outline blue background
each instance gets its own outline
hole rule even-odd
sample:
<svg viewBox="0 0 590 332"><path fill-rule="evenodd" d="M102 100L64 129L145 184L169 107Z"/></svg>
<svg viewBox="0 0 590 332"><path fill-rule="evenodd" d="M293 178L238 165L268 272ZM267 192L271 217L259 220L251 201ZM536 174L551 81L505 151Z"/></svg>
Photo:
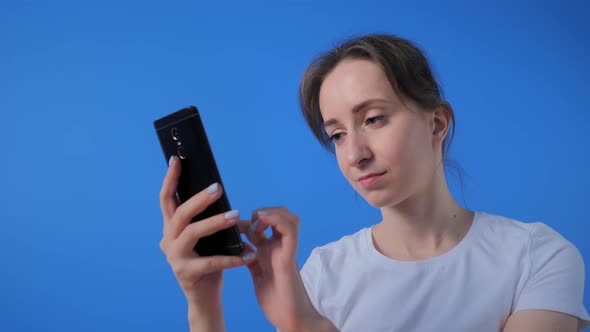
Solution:
<svg viewBox="0 0 590 332"><path fill-rule="evenodd" d="M457 115L457 129L451 156L463 167L464 186L461 190L457 176L449 176L450 185L458 200L467 207L529 221L544 221L574 243L584 256L589 274L590 246L587 214L590 161L588 145L590 52L589 6L587 1L488 2L476 5L459 2L418 1L410 5L391 1L346 3L339 1L312 2L96 1L0 1L0 140L3 157L0 192L1 215L0 331L187 331L185 300L159 248L162 225L157 196L166 167L151 121L190 104L200 108L232 205L246 215L262 205L286 205L302 218L298 262L303 263L311 249L379 221L379 213L356 195L341 175L333 156L321 148L305 125L297 105L297 87L302 74L311 57L353 34L389 31L411 39L424 48ZM228 331L274 331L257 305L246 268L226 272L224 299ZM590 305L590 290L586 286L585 303Z"/></svg>

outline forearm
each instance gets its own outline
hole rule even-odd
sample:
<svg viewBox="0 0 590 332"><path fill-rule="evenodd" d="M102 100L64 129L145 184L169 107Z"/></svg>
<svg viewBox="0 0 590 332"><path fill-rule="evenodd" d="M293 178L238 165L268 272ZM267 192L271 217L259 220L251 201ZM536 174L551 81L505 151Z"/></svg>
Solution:
<svg viewBox="0 0 590 332"><path fill-rule="evenodd" d="M205 311L201 310L189 305L188 315L188 319L191 332L225 332L225 327L221 307Z"/></svg>
<svg viewBox="0 0 590 332"><path fill-rule="evenodd" d="M328 319L322 316L318 315L318 316L311 320L305 322L304 326L300 326L300 327L295 329L291 332L340 332ZM282 332L284 331L279 331Z"/></svg>
<svg viewBox="0 0 590 332"><path fill-rule="evenodd" d="M323 317L322 316L316 323L314 327L307 330L304 332L339 332L339 330L327 319Z"/></svg>

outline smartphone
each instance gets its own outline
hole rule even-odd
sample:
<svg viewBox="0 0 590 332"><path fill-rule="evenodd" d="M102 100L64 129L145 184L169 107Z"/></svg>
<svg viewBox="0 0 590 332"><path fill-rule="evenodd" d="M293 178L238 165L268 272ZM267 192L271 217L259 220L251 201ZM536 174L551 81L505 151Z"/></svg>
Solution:
<svg viewBox="0 0 590 332"><path fill-rule="evenodd" d="M185 202L197 193L216 182L223 186L222 180L198 110L195 106L189 106L154 121L154 125L166 162L174 155L178 157L177 162L181 161L181 172L177 189L177 196L181 204ZM200 239L195 245L194 250L199 256L226 255L240 255L245 248L238 229L236 225ZM199 214L193 217L192 222L196 222L218 214L226 212L231 210L226 188L223 187L223 193L221 197Z"/></svg>

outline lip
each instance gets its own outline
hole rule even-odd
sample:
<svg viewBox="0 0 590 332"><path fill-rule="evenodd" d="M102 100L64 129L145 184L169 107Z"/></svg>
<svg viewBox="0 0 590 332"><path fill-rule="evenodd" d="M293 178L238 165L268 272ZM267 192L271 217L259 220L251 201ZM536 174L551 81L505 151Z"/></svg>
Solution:
<svg viewBox="0 0 590 332"><path fill-rule="evenodd" d="M358 181L363 187L369 187L375 184L386 172L381 172L383 173L375 173L369 174L359 178Z"/></svg>
<svg viewBox="0 0 590 332"><path fill-rule="evenodd" d="M360 181L373 177L378 176L380 176L386 173L384 172L380 173L373 173L363 176L359 178L358 177L358 181Z"/></svg>

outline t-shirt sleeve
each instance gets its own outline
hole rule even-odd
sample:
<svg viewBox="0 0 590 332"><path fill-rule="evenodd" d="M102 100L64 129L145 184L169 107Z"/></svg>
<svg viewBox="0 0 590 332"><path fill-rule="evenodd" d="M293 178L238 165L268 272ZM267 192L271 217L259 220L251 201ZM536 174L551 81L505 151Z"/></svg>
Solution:
<svg viewBox="0 0 590 332"><path fill-rule="evenodd" d="M319 299L320 283L322 275L321 248L316 248L312 250L312 251L306 262L304 264L300 272L303 283L309 297L312 303L320 315L324 316L323 309L322 311Z"/></svg>
<svg viewBox="0 0 590 332"><path fill-rule="evenodd" d="M548 226L538 223L535 231L531 234L529 246L529 273L522 292L517 300L514 312L527 309L548 310L560 312L578 317L582 328L590 327L590 318L583 304L585 272L583 259L576 247Z"/></svg>

